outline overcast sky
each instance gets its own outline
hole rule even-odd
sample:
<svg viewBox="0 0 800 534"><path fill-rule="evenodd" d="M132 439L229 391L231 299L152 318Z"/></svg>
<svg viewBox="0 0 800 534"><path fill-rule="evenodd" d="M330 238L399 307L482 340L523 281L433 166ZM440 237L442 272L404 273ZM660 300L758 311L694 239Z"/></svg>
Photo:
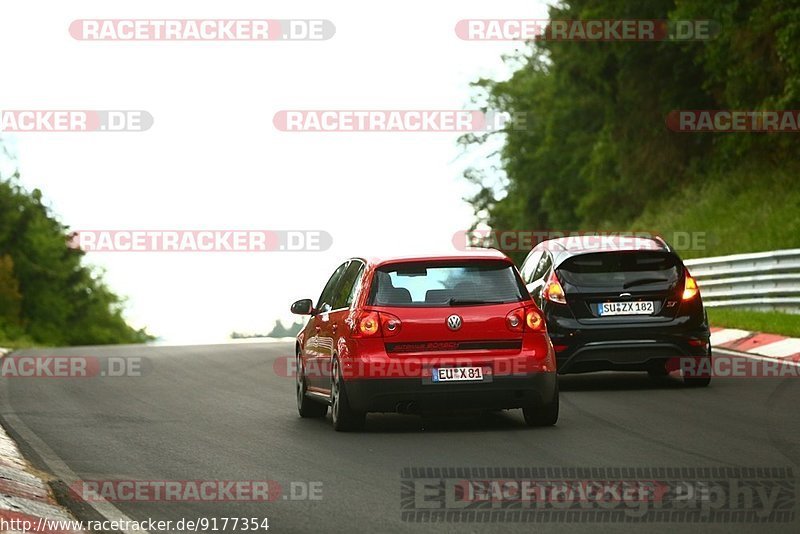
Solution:
<svg viewBox="0 0 800 534"><path fill-rule="evenodd" d="M453 251L453 233L470 227L473 209L461 199L472 191L460 174L484 155L478 152L462 156L453 133L297 133L276 131L273 114L284 109L470 109L470 82L481 76L506 77L510 71L500 58L520 47L518 42L466 42L455 37L454 24L462 18L546 18L544 2L501 1L311 2L173 1L4 3L0 26L4 70L1 109L145 109L155 120L146 132L20 133L4 137L13 144L26 188L40 187L56 215L74 229L305 229L329 231L334 243L326 252L218 253L89 253L87 262L105 269L108 285L129 299L126 315L131 323L175 343L223 341L231 331L267 332L275 319L292 320L287 308L296 298L316 298L333 268L350 255L378 255L421 250ZM337 29L331 40L312 42L95 42L74 40L67 31L72 20L96 18L330 19Z"/></svg>

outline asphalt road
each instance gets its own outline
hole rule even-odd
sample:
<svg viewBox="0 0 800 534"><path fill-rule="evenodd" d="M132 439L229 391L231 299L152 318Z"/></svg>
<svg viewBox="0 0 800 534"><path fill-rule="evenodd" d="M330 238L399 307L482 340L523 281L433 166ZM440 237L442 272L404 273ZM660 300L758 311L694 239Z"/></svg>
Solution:
<svg viewBox="0 0 800 534"><path fill-rule="evenodd" d="M796 378L717 380L707 389L685 389L674 381L654 385L645 375L608 373L561 378L561 419L555 428L528 429L518 411L476 416L423 418L397 415L370 415L363 434L334 433L328 420L301 420L296 413L293 379L275 374L274 359L291 354L292 345L283 343L179 347L124 346L22 351L26 355L81 355L149 359L143 376L79 378L0 378L2 420L29 459L41 470L72 473L83 480L128 479L151 480L275 480L288 489L290 481L322 482L322 500L307 501L185 503L167 502L116 502L116 507L132 519L175 519L195 517L269 517L270 532L349 531L379 532L594 531L657 531L750 532L758 530L798 532L798 519L793 523L661 523L634 524L556 521L544 523L416 523L401 520L401 469L408 467L771 467L800 469L800 389Z"/></svg>

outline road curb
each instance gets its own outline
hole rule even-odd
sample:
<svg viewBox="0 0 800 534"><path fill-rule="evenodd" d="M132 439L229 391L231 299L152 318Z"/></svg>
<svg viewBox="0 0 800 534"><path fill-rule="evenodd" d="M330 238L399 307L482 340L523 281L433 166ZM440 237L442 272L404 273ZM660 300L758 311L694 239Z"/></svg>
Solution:
<svg viewBox="0 0 800 534"><path fill-rule="evenodd" d="M719 348L751 356L787 361L800 362L800 338L794 338L773 334L717 327L711 327L711 342L712 348Z"/></svg>
<svg viewBox="0 0 800 534"><path fill-rule="evenodd" d="M78 533L83 532L69 528L70 522L75 527L76 520L70 513L56 502L46 481L36 474L21 454L16 444L0 425L0 532L23 532L22 522L30 521L32 525L30 532L43 532L55 534ZM62 523L45 525L44 520L48 520ZM13 528L14 521L18 521L18 529Z"/></svg>

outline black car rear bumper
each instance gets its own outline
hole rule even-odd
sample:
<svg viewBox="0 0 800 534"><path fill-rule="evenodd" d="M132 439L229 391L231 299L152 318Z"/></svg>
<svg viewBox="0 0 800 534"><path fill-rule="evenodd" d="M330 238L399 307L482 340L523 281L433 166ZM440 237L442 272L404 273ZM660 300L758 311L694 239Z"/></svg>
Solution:
<svg viewBox="0 0 800 534"><path fill-rule="evenodd" d="M556 393L557 377L555 373L539 373L514 377L494 376L491 382L469 383L425 383L419 378L387 379L363 379L346 381L345 385L351 407L357 411L378 412L432 412L441 411L511 409L533 404L539 404L551 401Z"/></svg>
<svg viewBox="0 0 800 534"><path fill-rule="evenodd" d="M556 330L549 333L556 350L558 372L564 374L605 370L638 371L648 370L661 364L666 360L691 356L705 356L709 354L710 333L707 326L693 327L672 324L661 327L635 328L578 328L574 330Z"/></svg>
<svg viewBox="0 0 800 534"><path fill-rule="evenodd" d="M705 356L709 354L709 331L700 331L680 335L647 335L643 332L627 339L622 338L608 339L610 335L600 332L590 332L570 335L567 339L551 336L554 344L568 347L555 353L559 373L579 373L606 370L631 371L644 371L666 360L691 356Z"/></svg>

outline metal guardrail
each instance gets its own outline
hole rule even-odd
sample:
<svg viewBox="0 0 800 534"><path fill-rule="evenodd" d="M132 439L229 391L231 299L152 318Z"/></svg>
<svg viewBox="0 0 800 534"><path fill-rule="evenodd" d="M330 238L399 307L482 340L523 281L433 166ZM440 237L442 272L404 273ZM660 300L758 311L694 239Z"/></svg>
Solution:
<svg viewBox="0 0 800 534"><path fill-rule="evenodd" d="M780 310L800 313L800 248L774 251L685 260L685 264L697 282L705 305L711 307L742 307L769 310Z"/></svg>

